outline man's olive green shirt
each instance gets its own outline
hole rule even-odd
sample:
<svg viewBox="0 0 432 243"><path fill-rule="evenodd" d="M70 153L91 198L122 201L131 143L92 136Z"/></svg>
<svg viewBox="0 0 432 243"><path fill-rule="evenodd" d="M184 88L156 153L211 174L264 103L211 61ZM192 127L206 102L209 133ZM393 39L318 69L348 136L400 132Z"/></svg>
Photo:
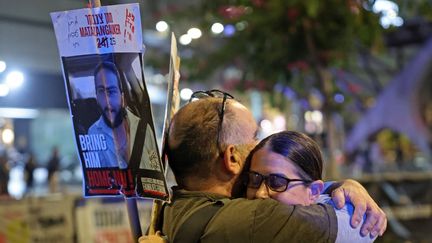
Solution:
<svg viewBox="0 0 432 243"><path fill-rule="evenodd" d="M205 229L200 242L220 242L224 243L257 242L335 242L337 233L337 219L333 208L329 205L321 204L317 204L309 206L287 205L278 202L272 199L262 199L248 200L243 198L231 199L221 195L203 192L197 192L182 190L174 190L174 194L171 203L166 206L164 212L162 232L168 237L170 242L172 242L178 230L184 221L197 210L216 201L222 201L224 204L209 222Z"/></svg>

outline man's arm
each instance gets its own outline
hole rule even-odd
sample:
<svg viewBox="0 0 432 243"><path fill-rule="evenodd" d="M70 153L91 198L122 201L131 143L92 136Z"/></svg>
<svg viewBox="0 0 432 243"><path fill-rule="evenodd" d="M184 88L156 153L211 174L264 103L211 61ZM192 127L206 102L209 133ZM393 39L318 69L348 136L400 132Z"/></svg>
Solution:
<svg viewBox="0 0 432 243"><path fill-rule="evenodd" d="M309 206L293 205L288 205L269 198L249 200L245 199L236 199L225 205L215 217L210 224L211 225L207 230L215 232L223 232L224 237L230 242L299 242L335 242L338 230L338 224L334 208L330 205L320 204L314 204ZM218 229L211 227L217 225ZM224 242L220 240L215 242Z"/></svg>
<svg viewBox="0 0 432 243"><path fill-rule="evenodd" d="M333 183L330 187L326 189L326 192L330 194L337 208L341 209L347 201L352 203L354 207L354 213L351 219L351 224L355 229L361 222L364 215L366 215L366 219L362 225L361 230L361 235L367 235L370 233L372 237L380 235L381 236L385 232L387 225L387 218L384 212L376 203L362 185L354 180L348 179L341 182Z"/></svg>

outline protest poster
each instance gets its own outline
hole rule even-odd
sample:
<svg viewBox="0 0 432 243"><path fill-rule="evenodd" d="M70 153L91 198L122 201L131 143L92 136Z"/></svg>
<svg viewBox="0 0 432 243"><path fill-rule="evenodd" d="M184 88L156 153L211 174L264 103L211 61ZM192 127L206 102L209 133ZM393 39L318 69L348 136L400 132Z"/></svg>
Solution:
<svg viewBox="0 0 432 243"><path fill-rule="evenodd" d="M74 232L72 211L75 198L71 196L58 198L48 197L29 198L17 201L15 200L8 200L0 201L0 243L13 242L30 242L39 243L59 242L70 243L74 242Z"/></svg>
<svg viewBox="0 0 432 243"><path fill-rule="evenodd" d="M180 105L179 85L180 75L180 63L181 59L178 55L177 46L177 41L173 32L171 36L170 60L169 71L167 79L168 85L167 100L165 112L165 117L164 122L162 142L162 161L166 171L170 170L167 160L167 156L166 154L169 125L174 115L178 110ZM150 223L148 235L154 235L156 231L157 224L159 220L160 211L162 208L162 202L155 200L153 204Z"/></svg>
<svg viewBox="0 0 432 243"><path fill-rule="evenodd" d="M57 242L70 243L74 242L73 210L75 198L74 196L59 196L55 197L51 196L52 197L47 197L31 198L25 201L27 205L28 215L27 219L29 227L31 227L30 234L32 240L28 242L41 243Z"/></svg>
<svg viewBox="0 0 432 243"><path fill-rule="evenodd" d="M103 200L100 198L93 198L91 199L82 199L78 204L75 211L75 217L77 229L77 242L94 242L117 243L130 243L134 242L129 225L127 213L124 200L120 200L117 198L104 198ZM145 230L149 224L151 201L142 199L144 200L138 200L138 208L140 219L142 223L141 228Z"/></svg>
<svg viewBox="0 0 432 243"><path fill-rule="evenodd" d="M167 200L168 192L155 135L152 112L142 69L144 48L142 43L141 22L139 4L123 4L93 8L89 8L51 13L61 59L69 106L73 123L76 144L83 171L84 196L109 196L146 197Z"/></svg>
<svg viewBox="0 0 432 243"><path fill-rule="evenodd" d="M162 160L165 167L167 164L165 152L166 140L168 137L168 131L170 122L174 115L178 111L180 104L179 86L180 74L180 57L178 56L177 45L177 41L173 32L171 38L170 56L170 60L169 71L167 79L168 83L167 101L166 105L163 131L162 152Z"/></svg>

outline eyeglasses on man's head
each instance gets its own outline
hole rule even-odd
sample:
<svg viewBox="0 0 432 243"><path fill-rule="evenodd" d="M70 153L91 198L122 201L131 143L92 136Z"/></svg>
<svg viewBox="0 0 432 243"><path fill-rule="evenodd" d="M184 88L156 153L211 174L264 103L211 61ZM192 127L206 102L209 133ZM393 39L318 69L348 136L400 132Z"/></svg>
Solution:
<svg viewBox="0 0 432 243"><path fill-rule="evenodd" d="M193 101L197 99L210 98L208 97L222 98L222 101L221 108L218 113L219 117L219 119L216 142L219 149L222 150L220 144L220 136L222 128L223 120L226 107L226 103L227 99L234 99L234 97L228 93L215 89L207 91L197 91L192 94L189 100L189 102Z"/></svg>

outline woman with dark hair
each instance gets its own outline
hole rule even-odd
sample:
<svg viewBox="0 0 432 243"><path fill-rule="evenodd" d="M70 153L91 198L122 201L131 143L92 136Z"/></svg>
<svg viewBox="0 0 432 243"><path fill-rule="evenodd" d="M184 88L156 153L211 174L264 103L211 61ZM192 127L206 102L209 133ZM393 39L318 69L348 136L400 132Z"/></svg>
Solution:
<svg viewBox="0 0 432 243"><path fill-rule="evenodd" d="M318 203L322 203L333 204L329 196L321 194L324 188L324 184L322 180L323 161L319 146L310 138L304 134L292 131L284 131L269 136L260 142L250 153L246 161L245 170L246 197L250 199L259 198L272 198L278 201L291 205L308 205ZM336 242L372 242L375 238L371 239L369 236L361 237L359 228L355 229L349 226L350 216L354 212L351 204L339 210L335 209L338 220L338 232Z"/></svg>

